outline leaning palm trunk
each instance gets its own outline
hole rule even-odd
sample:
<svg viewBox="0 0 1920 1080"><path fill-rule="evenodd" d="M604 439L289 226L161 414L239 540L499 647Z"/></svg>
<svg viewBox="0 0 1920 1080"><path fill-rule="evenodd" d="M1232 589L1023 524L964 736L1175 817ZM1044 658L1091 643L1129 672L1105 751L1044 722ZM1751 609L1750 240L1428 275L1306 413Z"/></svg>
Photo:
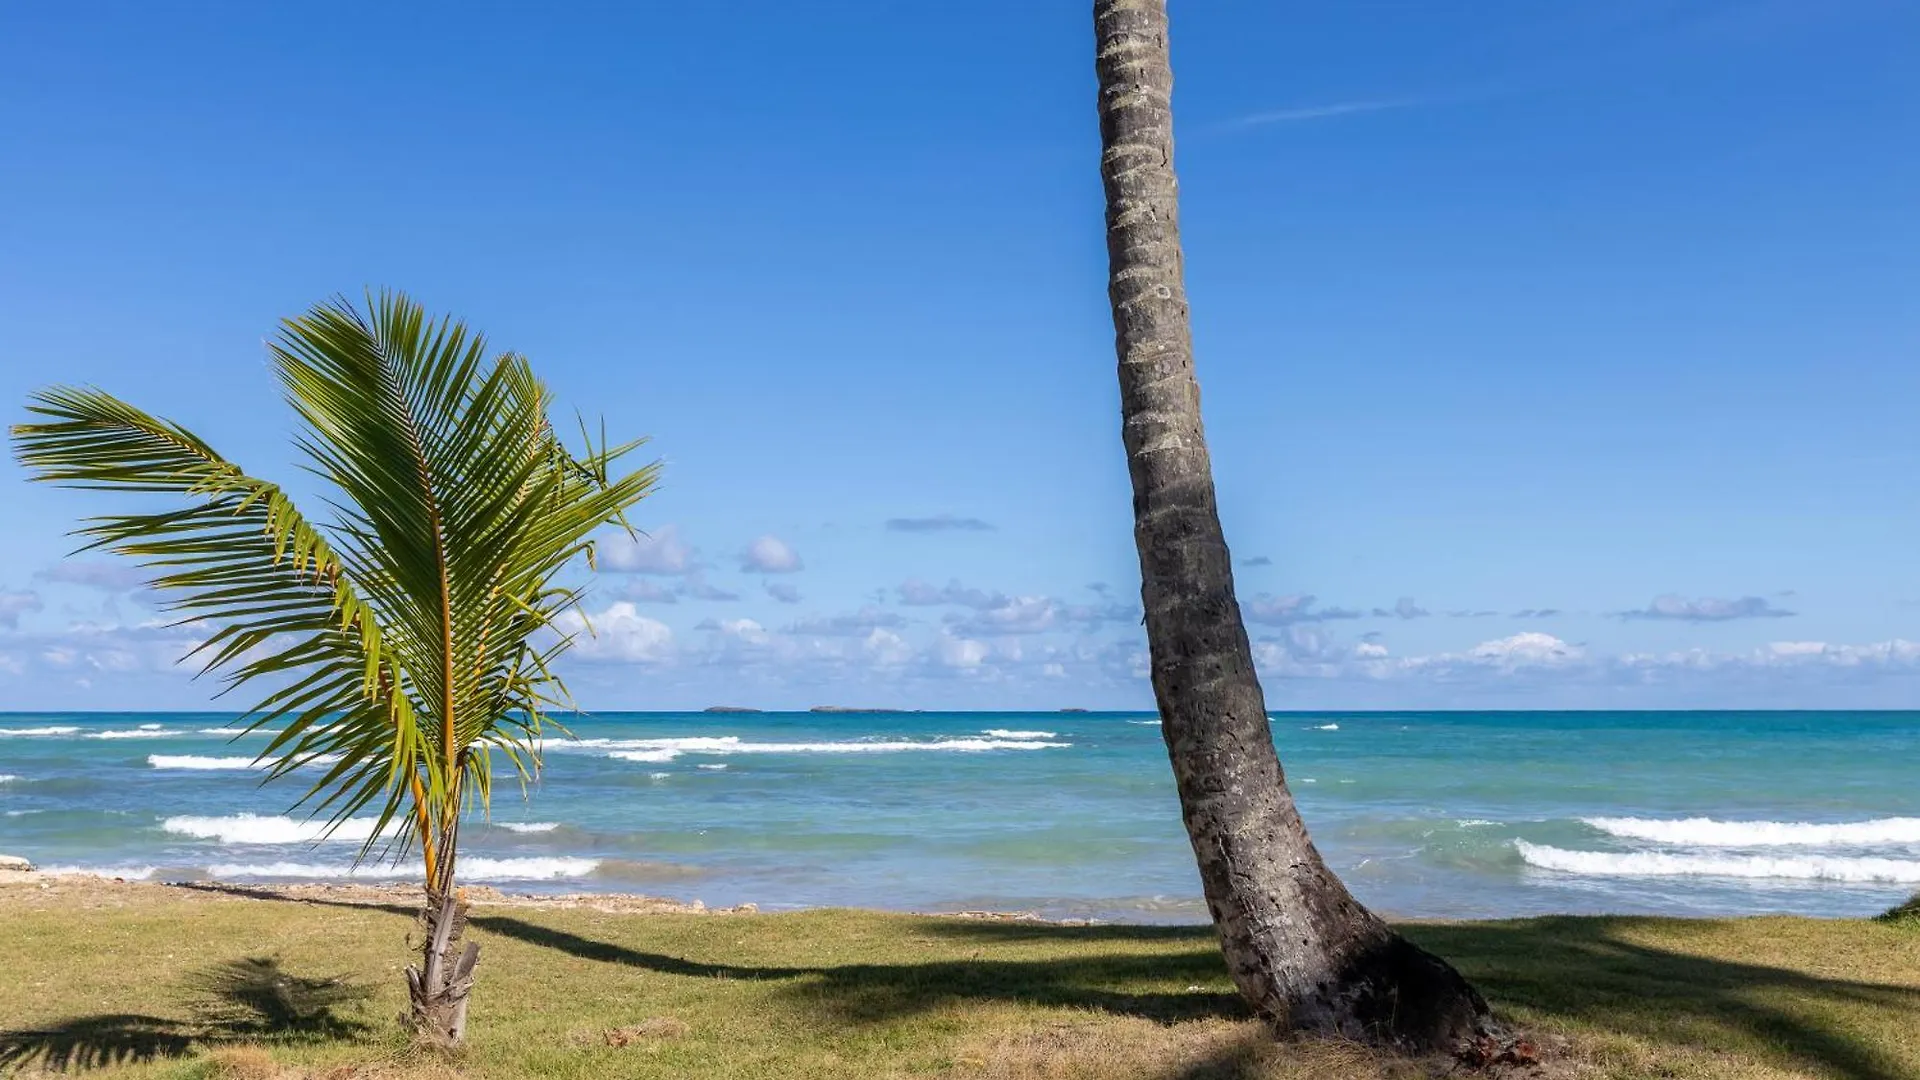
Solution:
<svg viewBox="0 0 1920 1080"><path fill-rule="evenodd" d="M535 774L546 709L569 699L550 667L579 629L578 592L560 579L579 556L591 561L593 530L615 522L653 486L655 466L614 477L608 469L634 446L567 449L548 422L550 395L520 355L488 353L485 341L449 319L434 321L406 297L387 293L360 311L340 300L288 321L270 347L276 372L301 423L296 442L312 472L330 487L331 520L312 523L277 485L250 476L190 432L96 390L52 387L28 406L38 419L12 429L18 458L41 479L69 486L171 496L175 506L158 512L94 517L79 531L89 544L141 560L181 621L211 630L194 652L233 689L261 678L270 687L248 715L249 729L274 733L260 757L271 778L318 775L303 798L335 828L363 808L379 809L361 858L383 842L422 858L426 898L421 962L407 971L413 1023L424 1040L448 1047L463 1042L478 946L462 942L467 913L455 879L461 819L489 802L496 750L524 783Z"/></svg>
<svg viewBox="0 0 1920 1080"><path fill-rule="evenodd" d="M1422 1050L1446 1049L1485 1025L1485 1002L1448 964L1408 943L1350 895L1312 845L1284 781L1233 586L1229 553L1219 521L1194 372L1177 216L1177 188L1172 162L1171 74L1164 0L1096 0L1094 7L1112 312L1115 326L1124 438L1130 469L1153 685L1184 814L1206 897L1235 984L1261 1015L1291 1028Z"/></svg>

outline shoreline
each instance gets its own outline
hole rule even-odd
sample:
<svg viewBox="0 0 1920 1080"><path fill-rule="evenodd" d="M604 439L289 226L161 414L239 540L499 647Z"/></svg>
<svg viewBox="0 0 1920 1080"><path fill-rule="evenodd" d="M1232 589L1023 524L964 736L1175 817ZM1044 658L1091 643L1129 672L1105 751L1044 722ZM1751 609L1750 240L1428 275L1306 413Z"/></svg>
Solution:
<svg viewBox="0 0 1920 1080"><path fill-rule="evenodd" d="M423 903L424 887L406 883L340 883L310 882L271 884L238 883L213 880L161 881L121 878L92 873L49 873L34 869L0 869L0 899L30 887L33 893L69 897L76 893L98 898L146 896L199 896L213 898L291 902L369 908L416 907ZM472 908L583 910L613 914L717 916L767 914L755 902L713 908L698 900L684 901L635 893L593 892L546 894L506 891L491 885L478 884L460 887ZM847 908L869 913L1073 926L1102 925L1095 919L1049 919L1033 913L980 910L934 911L892 911L876 908ZM798 911L831 909L794 908Z"/></svg>

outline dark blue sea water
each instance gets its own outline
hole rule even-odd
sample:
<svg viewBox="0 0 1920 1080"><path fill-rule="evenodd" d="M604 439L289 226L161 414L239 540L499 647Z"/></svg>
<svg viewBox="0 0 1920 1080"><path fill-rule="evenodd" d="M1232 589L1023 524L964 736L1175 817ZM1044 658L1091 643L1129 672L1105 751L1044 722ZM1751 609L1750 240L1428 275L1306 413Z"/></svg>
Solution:
<svg viewBox="0 0 1920 1080"><path fill-rule="evenodd" d="M769 908L844 904L916 910L991 909L1133 921L1205 918L1156 721L1141 714L906 714L599 714L568 721L579 740L549 742L543 781L524 801L510 786L497 793L491 820L465 833L464 877L528 891L627 891ZM1308 825L1332 865L1368 904L1404 916L1490 916L1545 912L1868 914L1920 888L1920 713L1777 712L1561 713L1275 713L1272 729ZM264 738L230 738L228 714L13 714L0 714L0 850L55 868L103 870L124 876L265 881L408 876L411 867L351 866L364 821L326 842L290 804L302 790L292 779L262 788L251 762Z"/></svg>

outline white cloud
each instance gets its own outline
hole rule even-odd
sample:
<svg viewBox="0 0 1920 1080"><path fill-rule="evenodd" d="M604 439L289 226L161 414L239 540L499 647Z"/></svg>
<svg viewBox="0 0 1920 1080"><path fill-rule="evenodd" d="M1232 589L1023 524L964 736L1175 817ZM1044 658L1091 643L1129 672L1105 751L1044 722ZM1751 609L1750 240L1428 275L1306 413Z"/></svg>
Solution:
<svg viewBox="0 0 1920 1080"><path fill-rule="evenodd" d="M555 622L556 630L576 635L571 654L583 660L595 662L652 664L664 662L671 658L674 643L672 631L666 624L640 614L632 601L616 601L597 614L583 615L577 611L564 612Z"/></svg>
<svg viewBox="0 0 1920 1080"><path fill-rule="evenodd" d="M1291 123L1401 109L1424 104L1421 99L1402 98L1392 99L1358 100L1287 108L1250 114L1235 119L1222 126L1238 128Z"/></svg>
<svg viewBox="0 0 1920 1080"><path fill-rule="evenodd" d="M956 605L983 610L1005 604L1009 600L1005 594L967 587L954 579L942 588L919 579L909 579L897 588L901 604L912 606Z"/></svg>
<svg viewBox="0 0 1920 1080"><path fill-rule="evenodd" d="M681 538L678 526L669 524L661 527L650 534L629 535L617 533L599 542L596 552L596 564L600 570L667 576L683 575L696 568L693 549Z"/></svg>
<svg viewBox="0 0 1920 1080"><path fill-rule="evenodd" d="M0 590L0 626L12 628L18 626L20 617L24 614L43 610L43 603L38 593L31 591L8 591Z"/></svg>
<svg viewBox="0 0 1920 1080"><path fill-rule="evenodd" d="M719 620L714 625L716 630L723 635L751 644L764 644L769 638L768 631L758 622L749 618Z"/></svg>
<svg viewBox="0 0 1920 1080"><path fill-rule="evenodd" d="M1585 656L1584 650L1543 632L1528 631L1479 644L1466 654L1469 660L1508 669L1529 666L1564 666L1580 662Z"/></svg>
<svg viewBox="0 0 1920 1080"><path fill-rule="evenodd" d="M865 651L875 664L890 667L904 665L915 657L915 649L904 638L892 631L882 628L875 628L868 635L863 644Z"/></svg>
<svg viewBox="0 0 1920 1080"><path fill-rule="evenodd" d="M798 604L802 598L796 586L790 583L776 581L764 583L764 588L767 595L778 602L785 604Z"/></svg>
<svg viewBox="0 0 1920 1080"><path fill-rule="evenodd" d="M642 603L676 604L679 598L676 590L646 577L636 577L624 585L617 593L621 598Z"/></svg>
<svg viewBox="0 0 1920 1080"><path fill-rule="evenodd" d="M777 537L770 534L756 539L741 554L742 571L766 573L786 573L797 572L803 568L802 560L792 547Z"/></svg>
<svg viewBox="0 0 1920 1080"><path fill-rule="evenodd" d="M151 574L146 570L127 561L114 562L67 560L44 568L33 575L35 579L54 583L73 584L110 592L119 592L144 587Z"/></svg>
<svg viewBox="0 0 1920 1080"><path fill-rule="evenodd" d="M985 642L943 634L937 645L937 661L944 667L960 670L978 670L991 652Z"/></svg>
<svg viewBox="0 0 1920 1080"><path fill-rule="evenodd" d="M838 615L804 619L789 626L785 632L792 635L841 637L864 637L876 628L896 628L906 625L906 620L897 614L872 605L865 605L857 611Z"/></svg>
<svg viewBox="0 0 1920 1080"><path fill-rule="evenodd" d="M1004 599L999 605L979 610L976 614L955 620L955 630L964 635L997 635L1041 633L1055 628L1058 623L1059 609L1054 601L1044 596L1023 596Z"/></svg>
<svg viewBox="0 0 1920 1080"><path fill-rule="evenodd" d="M1690 599L1672 594L1658 596L1645 608L1615 613L1616 617L1627 619L1675 620L1693 622L1714 622L1753 618L1775 618L1792 617L1795 612L1775 607L1765 597L1749 596L1733 599L1706 598Z"/></svg>

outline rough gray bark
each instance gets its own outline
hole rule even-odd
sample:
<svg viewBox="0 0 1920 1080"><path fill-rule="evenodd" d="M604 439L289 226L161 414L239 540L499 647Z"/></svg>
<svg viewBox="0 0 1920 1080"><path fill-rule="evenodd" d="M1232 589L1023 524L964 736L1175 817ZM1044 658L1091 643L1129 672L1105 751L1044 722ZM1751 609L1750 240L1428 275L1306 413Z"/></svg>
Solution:
<svg viewBox="0 0 1920 1080"><path fill-rule="evenodd" d="M1172 158L1171 74L1165 0L1096 0L1094 5L1110 283L1122 404L1123 438L1130 468L1153 683L1166 743L1206 896L1234 982L1262 1016L1287 1027L1423 1051L1452 1049L1487 1026L1487 1004L1450 965L1408 943L1352 897L1313 847L1285 784L1234 590L1229 553L1220 525L1193 364Z"/></svg>
<svg viewBox="0 0 1920 1080"><path fill-rule="evenodd" d="M450 1050L463 1044L467 1027L468 1002L479 952L478 942L460 943L467 923L467 905L454 892L429 892L422 916L425 935L421 966L406 968L410 1002L409 1020L422 1041Z"/></svg>

